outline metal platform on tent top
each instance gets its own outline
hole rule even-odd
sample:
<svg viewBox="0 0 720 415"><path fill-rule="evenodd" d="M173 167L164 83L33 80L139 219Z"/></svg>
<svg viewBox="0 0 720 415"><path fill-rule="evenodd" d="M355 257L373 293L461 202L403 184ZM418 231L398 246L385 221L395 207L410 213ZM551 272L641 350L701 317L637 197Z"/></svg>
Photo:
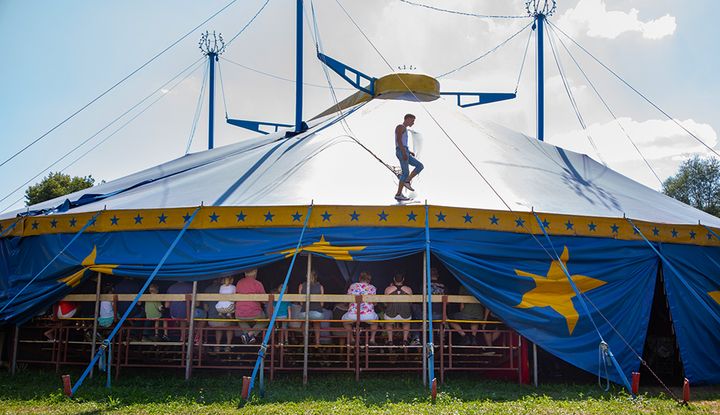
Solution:
<svg viewBox="0 0 720 415"><path fill-rule="evenodd" d="M402 344L400 328L390 329L395 341L390 345L383 324L398 321L376 320L368 322L351 322L351 328L342 327L343 320L330 318L312 321L320 324L320 338L317 342L311 329L307 355L304 350L304 319L281 319L277 321L267 352L265 373L271 379L283 373L302 372L306 361L308 372L352 372L358 381L362 374L396 371L421 374L423 369L423 348L420 342ZM188 378L193 370L237 370L250 373L259 350L259 344L243 344L237 335L231 344L216 342L215 331L232 330L239 334L238 320L226 319L219 320L233 326L225 327L212 327L207 324L218 320L193 317L187 319L160 319L168 323L168 339L163 341L153 335L147 336L148 324L158 320L132 319L122 328L112 344L112 361L115 378L126 368L151 368L184 369ZM529 383L528 342L498 321L454 320L448 318L447 309L448 304L476 302L473 297L446 295L433 300L442 304L442 318L433 320L435 361L441 384L449 372L467 372L478 373L485 377L515 380L520 383ZM93 317L62 319L39 317L14 332L11 366L13 371L20 365L48 365L58 372L62 367L86 365L108 329L98 328ZM313 301L337 302L342 301L405 302L422 301L422 296L388 296L312 295ZM196 301L218 300L221 296L233 300L274 301L274 295L245 295L196 294ZM140 300L165 301L184 301L189 312L193 295L161 294L147 294ZM78 294L68 296L65 300L80 302L96 301L100 298L124 301L129 295L97 295ZM458 322L466 332L470 324L478 324L476 342L461 341L458 331L450 326ZM411 320L410 340L420 333L422 320ZM370 340L370 327L368 323L379 323L375 345ZM295 301L306 295L286 295L287 301ZM191 340L188 336L192 325L195 334ZM91 335L94 329L97 334L94 342Z"/></svg>

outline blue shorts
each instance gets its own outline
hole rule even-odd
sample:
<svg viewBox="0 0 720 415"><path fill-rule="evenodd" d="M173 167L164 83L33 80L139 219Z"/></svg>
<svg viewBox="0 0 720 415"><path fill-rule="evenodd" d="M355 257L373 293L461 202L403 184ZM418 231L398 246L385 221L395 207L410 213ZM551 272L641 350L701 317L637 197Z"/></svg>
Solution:
<svg viewBox="0 0 720 415"><path fill-rule="evenodd" d="M401 174L399 178L400 182L405 182L409 176L409 165L415 166L413 172L416 174L420 173L424 168L424 165L419 161L412 155L410 153L409 149L405 146L405 151L409 159L405 160L404 161L402 151L400 147L396 147L396 156L400 162Z"/></svg>

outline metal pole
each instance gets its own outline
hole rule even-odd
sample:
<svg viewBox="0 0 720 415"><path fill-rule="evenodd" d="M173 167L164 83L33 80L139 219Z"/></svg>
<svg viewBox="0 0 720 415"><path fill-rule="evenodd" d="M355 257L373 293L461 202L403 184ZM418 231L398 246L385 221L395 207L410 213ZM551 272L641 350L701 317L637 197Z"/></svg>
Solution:
<svg viewBox="0 0 720 415"><path fill-rule="evenodd" d="M192 293L191 300L189 329L188 338L187 340L188 344L187 348L186 357L185 379L186 381L190 379L192 368L193 353L194 341L194 328L195 324L194 317L196 305L197 285L197 281L193 281Z"/></svg>
<svg viewBox="0 0 720 415"><path fill-rule="evenodd" d="M94 317L92 334L91 343L91 360L94 358L96 350L96 344L98 324L98 320L100 300L101 288L102 273L97 273L96 291L96 295L94 309ZM90 378L92 378L94 374L94 365L90 373Z"/></svg>
<svg viewBox="0 0 720 415"><path fill-rule="evenodd" d="M539 383L538 382L538 372L537 351L537 346L534 342L533 345L533 383L535 387L538 387Z"/></svg>
<svg viewBox="0 0 720 415"><path fill-rule="evenodd" d="M426 386L427 384L427 322L428 317L427 296L427 288L428 288L426 283L427 279L427 255L425 251L423 254L423 306L422 311L423 315L422 332L422 357L423 363L422 367L423 371L423 385Z"/></svg>
<svg viewBox="0 0 720 415"><path fill-rule="evenodd" d="M544 38L543 34L544 30L543 27L545 15L541 13L536 15L537 33L537 85L538 89L537 94L537 139L544 142L544 57L543 46Z"/></svg>
<svg viewBox="0 0 720 415"><path fill-rule="evenodd" d="M217 53L213 52L208 53L209 63L209 88L208 127L208 149L214 149L214 103L215 81L215 76L214 72L215 62L217 59Z"/></svg>
<svg viewBox="0 0 720 415"><path fill-rule="evenodd" d="M297 0L296 11L296 75L295 79L296 87L296 98L295 131L298 132L301 130L302 118L303 90L303 0Z"/></svg>
<svg viewBox="0 0 720 415"><path fill-rule="evenodd" d="M11 364L11 375L15 375L17 368L17 356L19 341L19 335L20 325L16 325L15 327L13 340L13 344Z"/></svg>
<svg viewBox="0 0 720 415"><path fill-rule="evenodd" d="M308 381L308 364L309 342L309 319L310 297L310 284L312 261L312 254L308 252L307 270L306 275L305 289L306 293L305 306L304 341L303 364L303 384L306 385Z"/></svg>

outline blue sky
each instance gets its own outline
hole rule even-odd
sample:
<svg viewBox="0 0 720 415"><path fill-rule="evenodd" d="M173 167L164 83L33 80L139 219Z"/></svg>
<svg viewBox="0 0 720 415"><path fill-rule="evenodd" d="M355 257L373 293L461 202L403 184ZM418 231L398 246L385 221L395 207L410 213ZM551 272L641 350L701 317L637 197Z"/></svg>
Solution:
<svg viewBox="0 0 720 415"><path fill-rule="evenodd" d="M0 0L0 34L6 39L3 63L0 67L0 123L3 160L32 141L229 2L225 1L62 1ZM717 133L720 129L720 83L716 74L719 61L716 42L720 31L708 15L715 4L707 0L681 2L666 0L559 0L557 12L550 19L717 150ZM527 23L523 20L487 20L441 13L394 1L340 1L394 66L411 64L434 76L481 55ZM201 30L218 30L227 39L233 36L261 6L264 0L240 0L150 65L15 159L0 168L3 179L0 185L0 209L22 206L23 189L9 194L199 57L197 45ZM203 78L202 66L126 127L71 166L70 162L118 128L113 126L50 170L110 180L184 155ZM586 153L650 187L660 185L627 142L566 55L562 58L568 79L598 150L589 144L572 111L548 49L546 57L547 102L546 141ZM661 178L667 178L689 155L709 153L578 51L571 49ZM283 78L294 78L294 0L272 0L253 25L229 47L224 58ZM293 121L293 84L253 72L224 60L220 62L229 116L289 122ZM387 68L333 0L314 0L325 52L378 77L388 72ZM528 34L523 33L500 50L441 81L444 88L512 92ZM535 135L534 51L532 47L515 101L465 110L471 118L490 119L530 135ZM523 14L523 1L461 1L417 0L417 2L477 13ZM224 123L224 107L218 84L216 123L216 144L230 144L250 134ZM305 116L311 116L333 103L327 88L307 87ZM306 83L327 84L306 30ZM202 150L207 140L206 110L204 106L190 151ZM346 87L339 78L332 79L335 87Z"/></svg>

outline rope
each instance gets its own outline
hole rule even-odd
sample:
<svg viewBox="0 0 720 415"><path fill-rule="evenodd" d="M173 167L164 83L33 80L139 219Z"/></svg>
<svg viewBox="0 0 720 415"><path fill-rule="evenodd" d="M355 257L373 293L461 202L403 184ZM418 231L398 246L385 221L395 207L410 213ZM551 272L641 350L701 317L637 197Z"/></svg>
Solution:
<svg viewBox="0 0 720 415"><path fill-rule="evenodd" d="M663 263L667 265L670 270L677 275L679 280L685 287L689 291L694 295L699 298L694 288L689 285L685 279L681 277L681 275L671 262L666 259L664 255L650 242L640 230L639 228L635 226L631 219L626 217L625 219L629 222L634 229L636 233L638 233L658 256L660 257ZM698 301L703 307L713 318L720 325L720 319L714 311L703 301Z"/></svg>
<svg viewBox="0 0 720 415"><path fill-rule="evenodd" d="M516 95L519 88L519 86L524 67L529 48L530 43L533 36L534 31L532 29L529 33L528 39L521 64L520 69L517 80L515 90Z"/></svg>
<svg viewBox="0 0 720 415"><path fill-rule="evenodd" d="M96 219L103 211L97 211L88 221L74 236L40 271L19 291L8 302L3 305L2 309L0 309L0 313L6 310L8 306L14 302L33 282L59 258L72 243L76 241L81 234L91 225L94 224Z"/></svg>
<svg viewBox="0 0 720 415"><path fill-rule="evenodd" d="M275 79L295 84L296 80L283 77L254 68L242 64L231 60L223 56L220 56L220 59L237 66L259 74ZM310 87L328 89L328 86L311 83L303 82L303 85ZM356 89L352 88L336 87L336 89L342 90L353 91Z"/></svg>
<svg viewBox="0 0 720 415"><path fill-rule="evenodd" d="M518 19L529 18L532 16L524 15L497 15L479 14L459 11L441 8L424 4L414 2L406 0L399 0L403 3L410 5L424 8L432 10L451 14L460 15L479 18L500 19Z"/></svg>
<svg viewBox="0 0 720 415"><path fill-rule="evenodd" d="M120 85L125 81L147 66L177 44L193 33L199 28L229 7L234 4L237 0L233 0L186 33L133 71L89 102L77 110L43 134L2 162L0 166L1 167L14 158L38 142L71 119Z"/></svg>
<svg viewBox="0 0 720 415"><path fill-rule="evenodd" d="M190 69L194 69L183 78L169 89L168 92L172 90L190 76L197 68L192 68L194 66L201 62L202 57L185 68L173 77L124 112L69 151L21 185L17 187L0 200L2 202L15 193L20 190L64 159L107 129L134 110L184 73ZM70 163L63 170L67 169L75 163L108 139L113 136L155 103L168 94L162 94L161 96L146 107L124 124L97 144ZM5 212L13 206L23 198L22 197L4 208L0 213Z"/></svg>
<svg viewBox="0 0 720 415"><path fill-rule="evenodd" d="M77 382L73 387L71 391L71 395L75 394L82 384L92 368L103 355L110 345L114 337L118 332L138 302L141 297L160 270L200 210L202 206L198 206L192 214L171 244L153 271L147 279L142 287L114 328L102 343L97 353L93 358Z"/></svg>
<svg viewBox="0 0 720 415"><path fill-rule="evenodd" d="M530 22L512 35L493 48L487 51L481 55L462 65L454 69L434 77L437 79L444 77L452 73L459 71L485 57L491 54L503 46L533 24L533 22Z"/></svg>
<svg viewBox="0 0 720 415"><path fill-rule="evenodd" d="M663 181L659 177L655 170L652 167L647 159L622 125L617 117L593 83L569 50L564 41L560 37L556 37L576 66L595 93L606 109L616 122L617 122L618 126L625 135L645 163L658 181L662 185ZM550 29L555 36L554 30L551 26Z"/></svg>
<svg viewBox="0 0 720 415"><path fill-rule="evenodd" d="M561 29L548 21L551 26L556 29L571 41L585 53L614 76L620 81L653 107L701 144L717 156L720 157L720 155L713 148L709 146L696 135L670 115L638 90L631 85L613 70L597 58L570 36Z"/></svg>
<svg viewBox="0 0 720 415"><path fill-rule="evenodd" d="M220 65L218 60L217 65L221 89L222 98L224 107L225 116L226 120L229 118L228 115L227 107L226 96L224 89L224 84L221 70Z"/></svg>
<svg viewBox="0 0 720 415"><path fill-rule="evenodd" d="M581 113L579 107L570 87L563 67L556 52L552 36L548 37L550 46L555 61L565 90L577 118L590 143L603 165L607 166L593 139ZM548 31L549 36L552 33Z"/></svg>
<svg viewBox="0 0 720 415"><path fill-rule="evenodd" d="M429 218L429 207L426 200L425 207L425 245L426 267L425 271L426 275L427 297L427 311L432 315L432 301L431 268L430 263L431 259L430 252L430 241ZM433 325L433 321L432 318L428 320L428 333L427 354L428 376L429 384L432 389L433 380L435 380L434 365Z"/></svg>
<svg viewBox="0 0 720 415"><path fill-rule="evenodd" d="M254 21L261 13L265 8L268 4L270 0L266 0L260 8L246 24L226 43L226 46L228 46L242 34Z"/></svg>
<svg viewBox="0 0 720 415"><path fill-rule="evenodd" d="M205 91L206 84L206 80L209 73L209 63L205 69L203 77L201 84L201 89L199 94L195 112L194 114L190 132L186 146L185 153L183 154L187 155L190 149L196 130L199 120L203 104L203 100Z"/></svg>
<svg viewBox="0 0 720 415"><path fill-rule="evenodd" d="M673 392L661 379L652 369L639 353L637 353L621 333L616 328L595 304L591 301L589 297L583 294L583 298L590 303L593 307L609 326L618 336L621 340L626 346L635 356L639 361L651 374L661 385L675 400L680 401L679 399Z"/></svg>
<svg viewBox="0 0 720 415"><path fill-rule="evenodd" d="M286 291L290 276L298 253L299 253L312 210L313 203L311 203L306 214L305 220L294 252L277 301L274 306L273 313L269 323L268 329L266 330L250 380L247 394L248 398L251 394L254 386L254 382L265 356L265 352L273 330L279 309L280 304Z"/></svg>
<svg viewBox="0 0 720 415"><path fill-rule="evenodd" d="M7 228L0 233L0 238L1 238L8 234L23 218L23 216L20 216Z"/></svg>
<svg viewBox="0 0 720 415"><path fill-rule="evenodd" d="M397 175L395 169L388 163L387 163L361 142L359 140L354 132L347 122L347 121L344 117L340 119L340 123L345 132L347 137L351 139L390 171L395 176ZM324 50L320 33L317 19L314 8L314 2L311 1L311 12L313 19L313 32L316 46L316 50L324 54ZM324 74L334 102L337 109L340 114L343 114L342 109L339 104L339 101L335 92L335 87L333 86L327 66L323 64L322 66Z"/></svg>

